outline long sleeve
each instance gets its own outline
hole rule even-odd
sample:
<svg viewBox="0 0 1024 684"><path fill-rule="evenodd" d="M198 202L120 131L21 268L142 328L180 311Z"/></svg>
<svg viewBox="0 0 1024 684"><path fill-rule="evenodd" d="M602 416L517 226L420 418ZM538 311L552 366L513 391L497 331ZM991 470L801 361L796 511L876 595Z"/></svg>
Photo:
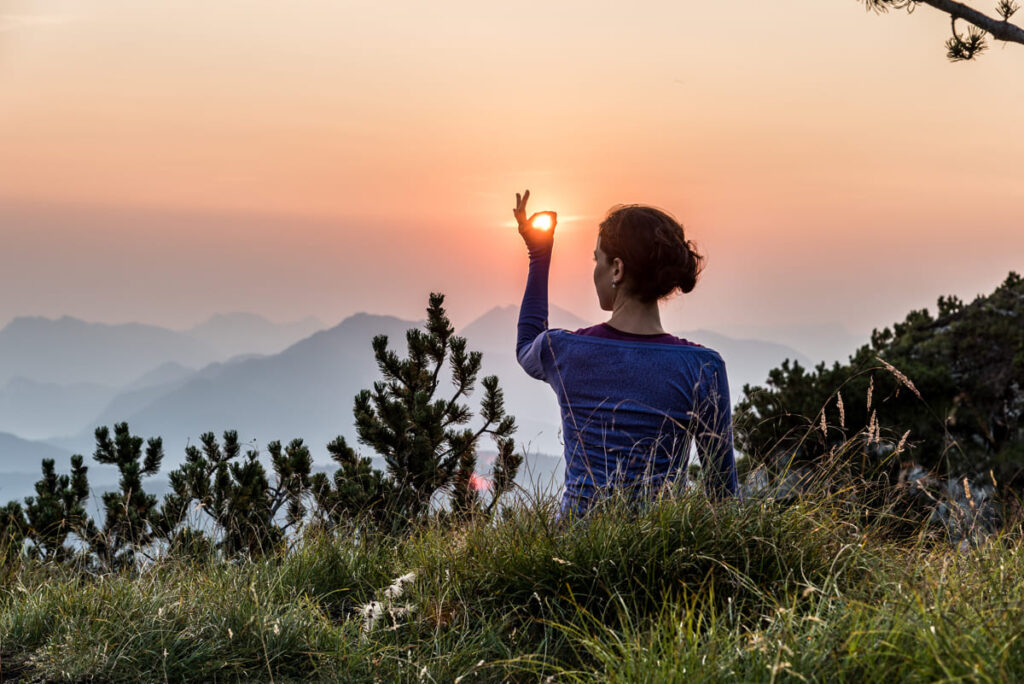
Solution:
<svg viewBox="0 0 1024 684"><path fill-rule="evenodd" d="M739 495L738 478L734 453L730 394L724 362L707 369L708 375L700 385L706 389L698 394L699 401L695 411L697 417L696 432L697 449L705 475L705 489L709 498L716 499Z"/></svg>
<svg viewBox="0 0 1024 684"><path fill-rule="evenodd" d="M551 248L530 253L529 271L525 290L519 313L516 348L517 358L520 364L528 374L537 379L547 380L543 360L544 346L548 324L548 279L551 256Z"/></svg>

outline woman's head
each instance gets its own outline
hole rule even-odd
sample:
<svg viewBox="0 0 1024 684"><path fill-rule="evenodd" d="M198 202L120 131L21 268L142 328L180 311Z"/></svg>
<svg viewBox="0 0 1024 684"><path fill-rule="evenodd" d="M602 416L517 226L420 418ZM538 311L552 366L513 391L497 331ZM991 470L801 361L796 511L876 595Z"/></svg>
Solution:
<svg viewBox="0 0 1024 684"><path fill-rule="evenodd" d="M602 309L611 310L617 291L646 303L654 302L671 294L678 289L684 293L692 292L703 265L703 257L696 252L693 243L686 240L682 225L668 214L656 208L640 205L621 205L613 208L599 227L595 257L596 261L594 279Z"/></svg>

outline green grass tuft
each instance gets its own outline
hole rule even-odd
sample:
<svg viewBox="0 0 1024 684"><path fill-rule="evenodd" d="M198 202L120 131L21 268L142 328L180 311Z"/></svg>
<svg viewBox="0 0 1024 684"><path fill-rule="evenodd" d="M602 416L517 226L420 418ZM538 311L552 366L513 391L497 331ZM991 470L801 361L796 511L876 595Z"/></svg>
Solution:
<svg viewBox="0 0 1024 684"><path fill-rule="evenodd" d="M327 680L332 681L555 681L600 682L736 680L753 681L1013 680L1024 677L1024 603L1024 546L1017 526L969 551L924 540L897 542L862 515L826 496L806 497L786 505L768 500L711 504L700 494L689 493L637 512L619 501L570 526L553 524L547 504L509 509L491 523L480 517L459 528L437 524L400 539L311 532L279 555L230 563L199 557L163 560L139 570L100 575L25 559L7 562L0 597L0 676L59 681ZM370 630L364 606L379 600L380 615ZM406 573L416 573L391 599L386 588Z"/></svg>

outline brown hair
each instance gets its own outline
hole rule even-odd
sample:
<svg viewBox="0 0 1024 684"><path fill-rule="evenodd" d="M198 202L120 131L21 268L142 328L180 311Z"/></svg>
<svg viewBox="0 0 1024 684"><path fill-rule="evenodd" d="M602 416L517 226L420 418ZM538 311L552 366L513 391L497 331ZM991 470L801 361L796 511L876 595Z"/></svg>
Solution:
<svg viewBox="0 0 1024 684"><path fill-rule="evenodd" d="M625 266L625 284L631 295L645 302L656 301L671 294L677 289L685 293L692 291L703 267L704 257L697 253L693 243L685 239L682 225L669 214L653 207L638 205L620 205L613 208L599 226L600 248L611 259L620 258Z"/></svg>

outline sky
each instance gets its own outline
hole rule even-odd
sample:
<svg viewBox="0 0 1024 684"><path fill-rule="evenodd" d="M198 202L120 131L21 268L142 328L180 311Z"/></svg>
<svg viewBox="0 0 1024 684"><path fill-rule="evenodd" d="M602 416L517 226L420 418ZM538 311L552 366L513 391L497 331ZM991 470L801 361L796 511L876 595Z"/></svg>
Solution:
<svg viewBox="0 0 1024 684"><path fill-rule="evenodd" d="M588 319L602 321L590 277L597 223L612 205L629 202L649 203L674 213L709 260L697 290L664 304L663 319L668 329L706 328L769 338L780 331L835 325L862 336L950 293L970 300L1024 267L1024 46L995 44L976 62L955 65L944 59L949 17L929 8L878 16L854 0L611 2L346 2L342 0L102 0L0 0L0 326L16 315L74 316L104 322L138 321L185 328L217 312L250 310L284 322L313 314L330 325L359 310L421 318L430 291L443 291L455 323L466 323L494 306L518 303L526 273L525 250L510 218L515 192L531 188L531 209L559 211L550 299Z"/></svg>

